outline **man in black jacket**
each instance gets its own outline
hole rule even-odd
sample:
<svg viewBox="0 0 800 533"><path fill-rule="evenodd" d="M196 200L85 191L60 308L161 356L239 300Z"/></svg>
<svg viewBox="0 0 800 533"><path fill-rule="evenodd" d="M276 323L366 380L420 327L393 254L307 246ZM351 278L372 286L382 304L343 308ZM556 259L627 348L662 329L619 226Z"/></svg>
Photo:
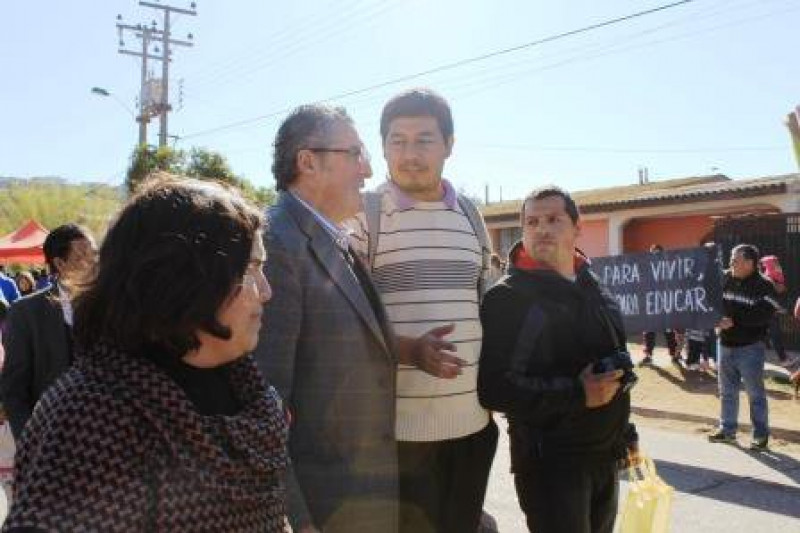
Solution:
<svg viewBox="0 0 800 533"><path fill-rule="evenodd" d="M66 224L53 229L44 240L43 249L48 268L56 281L51 287L17 300L11 307L8 315L3 338L6 359L0 379L0 392L15 440L19 439L36 403L49 385L67 370L72 361L72 309L70 293L75 282L79 282L95 264L96 246L87 230L74 224Z"/></svg>
<svg viewBox="0 0 800 533"><path fill-rule="evenodd" d="M570 195L554 186L536 190L524 201L521 218L524 238L510 253L509 274L487 293L481 309L484 338L479 367L479 397L483 406L508 416L512 467L519 500L529 528L538 533L611 533L617 510L619 460L636 460L636 433L629 421L630 399L625 381L636 378L629 370L594 368L619 351L630 369L630 359L625 352L625 337L618 308L612 298L600 288L585 259L574 247L580 232L579 212Z"/></svg>
<svg viewBox="0 0 800 533"><path fill-rule="evenodd" d="M768 407L764 384L765 347L764 342L771 319L780 306L773 284L758 272L759 251L754 245L740 244L732 249L729 270L725 272L723 283L723 317L718 325L720 332L720 347L718 357L718 376L721 404L720 427L708 437L711 442L734 442L737 428L740 383L743 382L748 396L753 431L752 450L762 450L767 448L769 435L768 418Z"/></svg>

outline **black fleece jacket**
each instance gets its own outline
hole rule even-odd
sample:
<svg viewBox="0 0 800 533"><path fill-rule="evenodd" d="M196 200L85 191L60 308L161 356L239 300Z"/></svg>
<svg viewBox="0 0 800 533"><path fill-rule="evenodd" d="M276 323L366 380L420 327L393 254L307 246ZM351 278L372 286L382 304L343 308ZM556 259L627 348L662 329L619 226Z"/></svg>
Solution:
<svg viewBox="0 0 800 533"><path fill-rule="evenodd" d="M574 283L551 270L539 268L519 268L524 251L517 244L511 254L509 275L503 278L486 294L480 311L484 335L479 366L478 391L481 404L488 409L504 413L508 416L513 471L555 460L582 461L613 460L624 457L627 443L636 439L635 429L629 422L630 398L628 393L621 393L605 406L593 409L585 407L585 397L579 375L586 366L613 353L625 339L620 313L614 300L601 289L587 265L580 266Z"/></svg>
<svg viewBox="0 0 800 533"><path fill-rule="evenodd" d="M774 286L769 280L759 273L755 272L746 278L740 279L733 277L732 272L727 270L724 274L723 289L723 303L724 315L731 318L733 322L733 327L720 331L720 341L723 346L734 347L752 344L764 340L770 322L775 312L781 307Z"/></svg>

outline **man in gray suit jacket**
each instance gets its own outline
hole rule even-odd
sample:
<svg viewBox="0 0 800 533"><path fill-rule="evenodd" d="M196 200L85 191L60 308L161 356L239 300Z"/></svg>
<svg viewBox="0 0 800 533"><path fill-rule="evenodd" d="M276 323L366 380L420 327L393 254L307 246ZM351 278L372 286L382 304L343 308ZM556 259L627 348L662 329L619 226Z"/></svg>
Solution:
<svg viewBox="0 0 800 533"><path fill-rule="evenodd" d="M452 330L452 325L435 329L416 339L394 337L387 322L383 305L366 271L348 247L347 234L339 224L362 209L360 190L371 171L367 154L348 114L341 108L312 105L299 107L281 125L275 143L273 171L280 193L277 205L269 210L265 243L268 254L266 271L274 296L265 309L261 338L254 355L267 380L277 388L288 405L292 421L289 447L293 465L288 479L289 517L295 532L391 533L397 531L397 453L395 437L395 375L397 362L416 365L435 376L451 379L460 373L463 362L452 353L454 347L441 338Z"/></svg>
<svg viewBox="0 0 800 533"><path fill-rule="evenodd" d="M72 344L71 340L72 310L70 299L70 286L94 265L96 249L93 239L85 229L74 224L67 224L56 228L49 233L43 245L45 260L56 281L51 287L18 300L11 306L5 326L3 341L6 357L0 380L0 392L4 408L8 416L14 438L18 440L27 421L32 413L36 403L48 386L67 370L72 360Z"/></svg>

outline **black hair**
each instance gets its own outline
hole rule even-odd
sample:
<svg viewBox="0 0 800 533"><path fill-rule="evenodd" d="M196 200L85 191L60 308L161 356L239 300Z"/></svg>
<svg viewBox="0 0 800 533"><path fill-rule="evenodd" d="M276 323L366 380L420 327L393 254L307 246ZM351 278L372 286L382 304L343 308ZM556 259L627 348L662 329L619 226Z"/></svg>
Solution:
<svg viewBox="0 0 800 533"><path fill-rule="evenodd" d="M59 274L58 269L55 264L55 259L59 258L63 260L67 259L70 251L71 243L77 240L88 239L90 235L86 229L76 224L69 224L61 225L49 232L43 244L43 250L46 262L51 273L55 274Z"/></svg>
<svg viewBox="0 0 800 533"><path fill-rule="evenodd" d="M442 96L428 88L415 88L403 92L389 100L384 106L380 121L380 131L382 140L385 144L392 120L401 117L411 117L430 116L435 118L443 137L446 142L453 136L454 126L450 106Z"/></svg>
<svg viewBox="0 0 800 533"><path fill-rule="evenodd" d="M564 201L566 212L574 224L579 220L580 216L579 210L576 204L570 195L563 189L554 185L548 185L535 189L527 195L522 204L520 216L522 221L524 218L526 204L530 201L544 199L550 197L561 197Z"/></svg>
<svg viewBox="0 0 800 533"><path fill-rule="evenodd" d="M153 347L171 356L179 358L200 345L196 332L202 330L221 339L229 339L233 332L216 319L217 312L233 294L249 263L254 240L263 224L262 214L234 189L212 182L161 176L148 181L122 210L109 229L100 248L96 273L75 298L75 342L86 348L101 340L127 353L138 354Z"/></svg>

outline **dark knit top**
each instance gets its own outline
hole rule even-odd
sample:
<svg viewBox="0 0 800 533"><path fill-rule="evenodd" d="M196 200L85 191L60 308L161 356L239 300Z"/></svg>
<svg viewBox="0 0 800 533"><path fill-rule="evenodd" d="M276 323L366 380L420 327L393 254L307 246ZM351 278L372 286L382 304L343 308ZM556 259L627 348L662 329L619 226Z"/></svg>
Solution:
<svg viewBox="0 0 800 533"><path fill-rule="evenodd" d="M42 397L21 439L17 459L13 503L2 531L24 531L28 528L46 531L131 532L288 532L285 516L285 493L283 479L288 463L286 444L288 428L278 396L273 388L267 388L251 357L242 358L229 366L229 383L240 408L234 416L202 415L184 391L162 369L145 359L128 356L100 344L86 353L77 353L76 362Z"/></svg>
<svg viewBox="0 0 800 533"><path fill-rule="evenodd" d="M210 368L203 368L195 367L168 355L155 352L148 352L146 358L160 368L180 387L199 414L206 416L217 415L233 416L237 414L241 407L230 381L230 372L232 364L228 364Z"/></svg>

